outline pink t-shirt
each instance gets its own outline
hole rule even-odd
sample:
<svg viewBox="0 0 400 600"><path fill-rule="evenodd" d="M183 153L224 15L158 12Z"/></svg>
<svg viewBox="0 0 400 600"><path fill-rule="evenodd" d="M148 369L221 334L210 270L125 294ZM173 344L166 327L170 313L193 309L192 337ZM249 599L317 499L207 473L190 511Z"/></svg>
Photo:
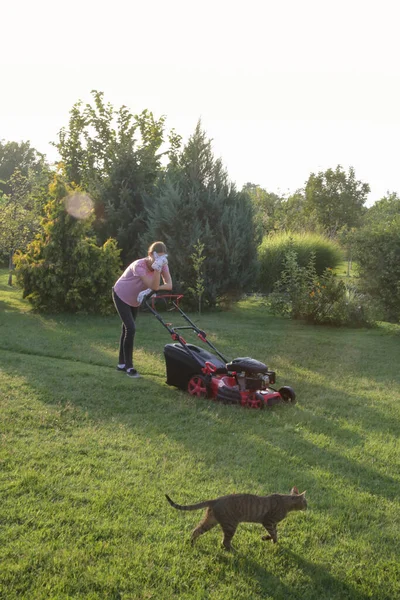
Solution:
<svg viewBox="0 0 400 600"><path fill-rule="evenodd" d="M114 290L117 295L122 301L131 306L135 307L139 306L137 299L138 294L148 288L142 280L141 276L149 275L153 274L153 270L148 265L146 258L141 258L130 264L125 270L114 286ZM168 265L164 265L161 272L165 277L169 272Z"/></svg>

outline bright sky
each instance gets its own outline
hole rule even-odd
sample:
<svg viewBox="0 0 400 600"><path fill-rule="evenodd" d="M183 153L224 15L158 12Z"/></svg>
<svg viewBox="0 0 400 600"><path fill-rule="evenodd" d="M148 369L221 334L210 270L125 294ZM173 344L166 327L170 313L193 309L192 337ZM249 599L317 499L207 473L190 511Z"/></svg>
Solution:
<svg viewBox="0 0 400 600"><path fill-rule="evenodd" d="M124 103L134 114L148 108L158 117L165 113L168 127L176 129L186 141L200 117L208 136L212 138L215 156L222 158L230 177L239 187L249 181L260 185L269 191L288 194L303 186L310 173L341 164L345 168L354 166L357 178L371 185L369 205L389 191L400 192L399 144L400 136L400 57L398 34L400 5L398 0L250 0L238 2L223 0L129 0L97 1L12 0L2 7L0 74L0 139L20 141L29 139L35 148L54 161L58 155L48 142L56 141L58 130L67 124L71 107L77 100L90 101L90 90L95 89L105 92L105 99L118 108Z"/></svg>

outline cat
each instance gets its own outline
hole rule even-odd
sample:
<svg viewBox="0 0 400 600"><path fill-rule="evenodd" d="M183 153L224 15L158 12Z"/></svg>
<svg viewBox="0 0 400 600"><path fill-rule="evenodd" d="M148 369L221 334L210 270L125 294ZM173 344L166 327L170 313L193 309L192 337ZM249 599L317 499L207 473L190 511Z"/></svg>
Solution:
<svg viewBox="0 0 400 600"><path fill-rule="evenodd" d="M223 547L228 551L232 550L231 541L240 522L254 522L261 523L269 534L262 536L262 540L272 540L275 544L277 540L277 524L285 518L288 512L295 510L306 510L307 506L305 491L300 494L295 486L289 494L273 494L266 496L260 496L248 494L234 494L225 496L191 505L178 505L166 494L167 501L176 509L188 511L207 508L204 518L192 532L191 540L192 546L198 537L219 524L223 531Z"/></svg>

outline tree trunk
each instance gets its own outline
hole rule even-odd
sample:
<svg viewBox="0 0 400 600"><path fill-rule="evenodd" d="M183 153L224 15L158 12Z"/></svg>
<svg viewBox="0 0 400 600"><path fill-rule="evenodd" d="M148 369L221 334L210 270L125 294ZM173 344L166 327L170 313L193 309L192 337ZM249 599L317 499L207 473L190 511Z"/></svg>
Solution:
<svg viewBox="0 0 400 600"><path fill-rule="evenodd" d="M9 270L8 285L11 286L12 286L13 267L13 258L14 250L10 250L9 259Z"/></svg>

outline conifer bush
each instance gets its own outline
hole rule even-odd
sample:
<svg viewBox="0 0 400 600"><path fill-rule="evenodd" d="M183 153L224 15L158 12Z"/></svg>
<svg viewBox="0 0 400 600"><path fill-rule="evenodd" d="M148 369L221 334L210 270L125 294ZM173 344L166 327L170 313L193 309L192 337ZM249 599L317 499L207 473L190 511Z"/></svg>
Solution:
<svg viewBox="0 0 400 600"><path fill-rule="evenodd" d="M342 251L337 243L320 234L310 233L298 233L282 232L266 236L264 238L258 249L259 273L259 290L265 293L270 293L274 285L280 278L285 265L285 257L290 249L296 253L298 264L302 267L306 267L309 262L312 255L315 257L315 269L317 274L322 274L326 268L334 269L343 260L342 255Z"/></svg>
<svg viewBox="0 0 400 600"><path fill-rule="evenodd" d="M165 179L160 185L158 195L148 201L148 232L143 238L143 249L155 239L162 239L167 244L170 265L175 291L185 293L185 306L198 307L198 293L193 291L198 280L198 274L191 257L201 242L205 259L201 267L202 289L202 307L206 308L230 303L240 297L243 292L253 287L256 280L256 248L252 206L247 195L236 190L220 160L214 158L211 145L199 123L174 166L170 167Z"/></svg>
<svg viewBox="0 0 400 600"><path fill-rule="evenodd" d="M97 245L91 229L94 216L89 214L86 218L76 218L67 213L65 206L65 198L75 191L65 184L60 176L56 175L49 189L50 199L46 206L41 231L28 246L25 253L17 253L15 257L17 280L23 291L23 296L28 299L39 312L77 312L106 314L112 310L111 289L120 271L120 251L115 240L110 239L101 246Z"/></svg>

